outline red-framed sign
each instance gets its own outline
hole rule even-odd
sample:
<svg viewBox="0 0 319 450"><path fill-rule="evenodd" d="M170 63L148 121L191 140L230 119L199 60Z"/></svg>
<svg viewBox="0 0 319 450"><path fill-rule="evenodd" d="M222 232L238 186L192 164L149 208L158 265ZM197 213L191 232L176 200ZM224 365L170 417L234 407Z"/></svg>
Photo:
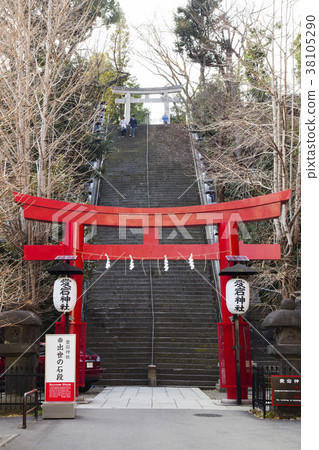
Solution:
<svg viewBox="0 0 319 450"><path fill-rule="evenodd" d="M75 374L76 352L76 336L73 334L55 334L53 335L46 335L46 347L45 370L45 402L75 402Z"/></svg>

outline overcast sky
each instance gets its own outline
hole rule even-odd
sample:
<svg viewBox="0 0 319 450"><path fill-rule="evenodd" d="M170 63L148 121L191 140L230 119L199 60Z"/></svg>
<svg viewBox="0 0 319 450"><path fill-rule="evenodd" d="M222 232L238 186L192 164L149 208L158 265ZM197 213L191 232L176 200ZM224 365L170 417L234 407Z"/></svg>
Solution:
<svg viewBox="0 0 319 450"><path fill-rule="evenodd" d="M162 19L169 24L173 24L173 15L179 6L186 6L189 0L170 0L166 1L146 0L119 0L120 5L125 15L127 23L130 29L130 35L131 45L134 47L138 46L140 47L144 45L137 39L134 27L150 23L154 23L156 16L156 22L160 24ZM142 70L140 74L143 80L139 81L149 81L145 76L145 69ZM147 85L152 86L152 83Z"/></svg>
<svg viewBox="0 0 319 450"><path fill-rule="evenodd" d="M159 24L164 21L168 24L173 24L173 15L179 6L185 7L189 0L169 0L165 1L151 0L118 0L125 15L130 32L130 45L134 48L138 48L140 52L143 52L143 48L146 48L146 44L140 41L137 37L134 28L155 21ZM136 77L140 87L152 87L163 86L167 84L166 80L147 71L144 66L140 65L137 57L133 54L130 61L129 70L130 74ZM261 5L265 6L270 4L272 0L224 0L223 4L226 10L229 6L238 5L242 2L250 7L254 6L258 10ZM151 119L153 123L158 123L163 113L161 104L144 104L152 109ZM297 5L297 9L301 2L296 0ZM105 39L100 39L101 43ZM280 1L277 2L280 6ZM306 0L307 2L312 0Z"/></svg>
<svg viewBox="0 0 319 450"><path fill-rule="evenodd" d="M189 0L169 0L165 2L161 2L153 0L119 0L120 5L125 15L126 20L130 33L130 46L137 49L142 52L146 45L138 39L134 28L154 21L156 15L156 22L160 24L162 20L169 24L173 24L173 15L179 6L186 6ZM150 87L165 86L167 83L163 78L150 73L143 66L138 63L138 58L132 54L129 65L129 71L132 76L135 76L140 87ZM103 51L103 47L105 43L105 31L102 29L95 30L93 38L89 42L89 46L99 51ZM151 111L151 119L152 123L160 123L164 110L164 105L159 103L155 104L145 104Z"/></svg>
<svg viewBox="0 0 319 450"><path fill-rule="evenodd" d="M144 23L149 19L151 20L155 12L157 16L161 16L166 18L173 15L171 14L176 10L178 6L184 6L187 4L187 0L169 0L165 1L151 0L119 0L121 7L125 14L127 21L135 24L135 25L139 24Z"/></svg>
<svg viewBox="0 0 319 450"><path fill-rule="evenodd" d="M136 36L134 27L146 24L154 21L155 15L157 23L161 23L161 20L165 20L167 24L173 23L173 15L179 6L186 6L189 0L170 0L166 1L146 0L119 0L121 7L125 14L126 20L130 28L130 35L131 45L134 47L138 46L142 52L143 44ZM138 58L133 56L131 62L130 73L137 77L139 85L142 87L154 87L167 85L167 82L161 77L157 77L150 73L142 66L138 62ZM151 107L152 111L151 117L153 123L159 121L164 111L162 111L163 107L161 104L149 105L146 104L147 107Z"/></svg>

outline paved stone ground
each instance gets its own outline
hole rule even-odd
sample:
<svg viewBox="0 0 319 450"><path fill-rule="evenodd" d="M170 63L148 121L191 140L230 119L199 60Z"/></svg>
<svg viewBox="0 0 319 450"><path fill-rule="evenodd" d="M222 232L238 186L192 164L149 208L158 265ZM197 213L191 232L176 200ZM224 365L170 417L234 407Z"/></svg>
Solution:
<svg viewBox="0 0 319 450"><path fill-rule="evenodd" d="M205 391L210 393L210 396L198 388L153 387L125 386L117 386L115 387L106 387L95 395L96 391L83 396L83 400L78 403L77 409L176 409L207 409L236 410L243 410L248 411L252 407L247 405L233 406L224 406L221 401L226 395L217 391Z"/></svg>

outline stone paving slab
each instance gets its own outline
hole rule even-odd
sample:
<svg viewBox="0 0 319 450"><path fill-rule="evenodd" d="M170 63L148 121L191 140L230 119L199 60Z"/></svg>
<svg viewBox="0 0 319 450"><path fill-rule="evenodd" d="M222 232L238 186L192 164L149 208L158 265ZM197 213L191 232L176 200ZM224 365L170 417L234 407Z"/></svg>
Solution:
<svg viewBox="0 0 319 450"><path fill-rule="evenodd" d="M10 442L13 439L17 436L19 435L17 434L0 434L0 447L4 446Z"/></svg>
<svg viewBox="0 0 319 450"><path fill-rule="evenodd" d="M240 406L234 405L223 405L221 400L213 400L198 388L144 387L117 386L115 387L107 387L93 398L77 405L77 409L172 409L196 409L207 410L212 409L233 410L241 410L243 411L251 409L251 406L244 405Z"/></svg>

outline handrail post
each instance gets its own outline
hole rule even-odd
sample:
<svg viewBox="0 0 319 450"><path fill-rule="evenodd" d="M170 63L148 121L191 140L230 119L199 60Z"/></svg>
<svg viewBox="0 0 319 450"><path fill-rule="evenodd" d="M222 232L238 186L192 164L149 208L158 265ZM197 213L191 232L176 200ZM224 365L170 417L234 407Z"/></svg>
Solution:
<svg viewBox="0 0 319 450"><path fill-rule="evenodd" d="M263 417L265 420L266 416L266 388L265 373L264 368L263 366L262 373L262 386L263 404ZM269 373L267 369L267 376L268 374Z"/></svg>
<svg viewBox="0 0 319 450"><path fill-rule="evenodd" d="M39 393L38 389L36 389L35 396L35 401L36 405L35 412L35 418L37 422L38 419L38 406L39 404L38 399Z"/></svg>
<svg viewBox="0 0 319 450"><path fill-rule="evenodd" d="M256 379L256 373L255 366L253 366L252 379L252 407L254 410L255 406L255 399Z"/></svg>
<svg viewBox="0 0 319 450"><path fill-rule="evenodd" d="M22 428L25 429L26 429L26 419L27 413L32 412L34 409L35 411L35 417L37 421L38 419L38 389L34 389L34 390L24 393L23 408L23 423ZM27 410L27 397L33 394L34 393L35 395L35 406Z"/></svg>

